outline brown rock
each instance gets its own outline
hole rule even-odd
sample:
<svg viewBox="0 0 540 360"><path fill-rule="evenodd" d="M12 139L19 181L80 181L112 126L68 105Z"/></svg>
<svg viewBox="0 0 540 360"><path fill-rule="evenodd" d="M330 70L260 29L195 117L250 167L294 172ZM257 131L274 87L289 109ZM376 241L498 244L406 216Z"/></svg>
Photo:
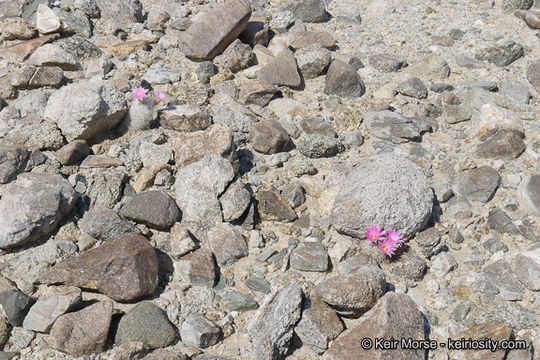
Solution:
<svg viewBox="0 0 540 360"><path fill-rule="evenodd" d="M123 161L117 158L114 158L107 155L90 155L86 157L83 161L80 166L82 168L100 168L117 167L123 165Z"/></svg>
<svg viewBox="0 0 540 360"><path fill-rule="evenodd" d="M511 327L508 323L497 321L488 321L454 335L450 337L453 339L461 339L461 338L478 340L489 339L500 342L513 338L513 331ZM491 349L487 350L459 350L451 351L450 354L452 358L460 356L468 360L501 360L506 358L506 350L491 351Z"/></svg>
<svg viewBox="0 0 540 360"><path fill-rule="evenodd" d="M485 104L481 107L479 116L474 118L473 129L473 134L481 140L483 140L490 134L494 132L507 130L514 131L522 137L524 137L524 129L519 115L511 111L492 104Z"/></svg>
<svg viewBox="0 0 540 360"><path fill-rule="evenodd" d="M53 284L62 283L100 292L118 301L132 301L152 294L157 286L157 278L158 268L157 257L154 249L145 237L135 234L127 234L107 242L96 248L86 251L80 256L68 258L52 267L43 269L39 275L40 282L46 284Z"/></svg>
<svg viewBox="0 0 540 360"><path fill-rule="evenodd" d="M540 10L536 9L532 9L528 10L519 9L514 11L515 16L516 16L520 18L526 23L529 28L534 29L540 29Z"/></svg>
<svg viewBox="0 0 540 360"><path fill-rule="evenodd" d="M528 80L537 92L540 92L540 60L537 60L529 65L526 72L526 76Z"/></svg>
<svg viewBox="0 0 540 360"><path fill-rule="evenodd" d="M33 25L24 19L17 17L9 18L2 21L0 27L3 30L0 39L3 38L4 40L25 39L30 39L34 37L37 32Z"/></svg>
<svg viewBox="0 0 540 360"><path fill-rule="evenodd" d="M180 131L190 132L207 129L212 123L212 118L208 111L205 107L187 104L183 105L177 105L160 111L160 125L165 128Z"/></svg>
<svg viewBox="0 0 540 360"><path fill-rule="evenodd" d="M512 159L517 157L524 152L526 147L520 135L512 131L502 131L489 135L485 141L478 145L475 152L478 157L494 159Z"/></svg>
<svg viewBox="0 0 540 360"><path fill-rule="evenodd" d="M56 153L56 157L59 162L63 165L70 165L75 163L86 157L89 153L90 149L86 140L76 140L64 146Z"/></svg>
<svg viewBox="0 0 540 360"><path fill-rule="evenodd" d="M452 189L456 195L465 197L468 201L476 201L485 203L492 199L496 192L500 184L501 179L499 173L494 168L487 166L482 166L482 167L467 171L464 172L458 176Z"/></svg>
<svg viewBox="0 0 540 360"><path fill-rule="evenodd" d="M252 127L250 136L251 136L252 145L255 150L264 154L272 154L289 151L292 148L293 144L291 139L279 122L273 119L267 119L257 123Z"/></svg>
<svg viewBox="0 0 540 360"><path fill-rule="evenodd" d="M174 148L176 165L179 166L195 162L201 159L206 155L217 154L227 157L231 157L233 152L233 139L231 130L227 126L220 124L215 124L202 132L197 132L189 134L182 134L172 139L172 143Z"/></svg>
<svg viewBox="0 0 540 360"><path fill-rule="evenodd" d="M36 49L50 41L57 39L59 36L59 34L52 34L33 39L24 41L17 44L13 45L0 49L0 58L7 60L22 62L32 54Z"/></svg>
<svg viewBox="0 0 540 360"><path fill-rule="evenodd" d="M248 247L241 233L232 225L228 223L220 223L208 231L208 240L211 250L214 254L219 265L221 266L231 264L240 258L248 255Z"/></svg>
<svg viewBox="0 0 540 360"><path fill-rule="evenodd" d="M251 80L241 87L239 94L239 102L245 105L249 104L253 104L258 105L263 107L267 105L277 91L276 86L270 84L263 80Z"/></svg>
<svg viewBox="0 0 540 360"><path fill-rule="evenodd" d="M333 37L330 33L323 31L299 31L290 33L289 45L296 50L314 45L319 45L325 48L330 49L335 46L335 41Z"/></svg>
<svg viewBox="0 0 540 360"><path fill-rule="evenodd" d="M286 86L295 88L301 86L301 81L296 60L291 50L285 49L279 53L266 65L258 72L258 78L263 80L270 84L281 86Z"/></svg>
<svg viewBox="0 0 540 360"><path fill-rule="evenodd" d="M217 268L215 262L213 254L207 249L202 248L184 257L178 262L187 262L187 272L186 270L187 279L191 285L212 287L215 285Z"/></svg>
<svg viewBox="0 0 540 360"><path fill-rule="evenodd" d="M227 47L225 51L220 55L214 59L214 64L224 69L227 69L234 73L235 73L246 68L252 64L254 60L254 55L252 52L251 47L247 44L242 43L241 41L237 39Z"/></svg>
<svg viewBox="0 0 540 360"><path fill-rule="evenodd" d="M252 16L246 26L244 30L240 33L239 38L242 42L254 46L258 44L265 46L268 44L269 39L268 24L266 24L266 19L259 17L254 17Z"/></svg>
<svg viewBox="0 0 540 360"><path fill-rule="evenodd" d="M336 95L342 97L361 97L365 92L365 86L360 76L353 67L339 60L333 61L328 69L325 79L325 84L324 93L331 95Z"/></svg>
<svg viewBox="0 0 540 360"><path fill-rule="evenodd" d="M37 69L27 84L31 87L39 87L46 86L59 87L63 81L64 75L62 68L55 66L47 66L43 67L38 67Z"/></svg>
<svg viewBox="0 0 540 360"><path fill-rule="evenodd" d="M195 22L183 33L180 43L180 50L189 58L199 60L211 60L225 50L229 44L231 44L245 28L251 14L251 8L250 3L246 0L227 0L225 3L217 6L202 16Z"/></svg>
<svg viewBox="0 0 540 360"><path fill-rule="evenodd" d="M256 196L258 203L258 208L260 215L263 220L273 221L273 220L289 222L296 220L297 218L296 214L289 204L287 200L278 195L271 191L261 191L256 194Z"/></svg>
<svg viewBox="0 0 540 360"><path fill-rule="evenodd" d="M80 356L86 354L98 353L103 351L105 347L113 310L113 305L112 301L105 301L96 303L79 311L66 314L58 318L52 328L48 342L51 347L74 356Z"/></svg>

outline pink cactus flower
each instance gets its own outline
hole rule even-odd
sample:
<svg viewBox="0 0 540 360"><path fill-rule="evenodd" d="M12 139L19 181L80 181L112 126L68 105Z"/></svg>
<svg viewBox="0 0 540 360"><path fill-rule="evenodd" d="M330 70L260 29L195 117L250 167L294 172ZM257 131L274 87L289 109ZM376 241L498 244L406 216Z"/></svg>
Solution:
<svg viewBox="0 0 540 360"><path fill-rule="evenodd" d="M133 96L139 100L142 101L148 92L148 90L144 88L140 87L133 90Z"/></svg>
<svg viewBox="0 0 540 360"><path fill-rule="evenodd" d="M390 230L386 231L386 236L387 238L395 243L395 245L399 246L403 241L402 242L403 236L398 232L393 230Z"/></svg>
<svg viewBox="0 0 540 360"><path fill-rule="evenodd" d="M155 104L159 104L158 103L165 100L166 99L166 95L163 93L159 91L156 91L152 94L154 94L155 101L154 99Z"/></svg>
<svg viewBox="0 0 540 360"><path fill-rule="evenodd" d="M380 241L384 235L384 233L381 228L374 225L374 226L369 227L367 230L367 239L372 242L376 242L375 243Z"/></svg>
<svg viewBox="0 0 540 360"><path fill-rule="evenodd" d="M393 240L389 239L384 239L383 241L379 243L379 248L382 253L388 256L390 256L394 255L394 251L396 250L396 244Z"/></svg>

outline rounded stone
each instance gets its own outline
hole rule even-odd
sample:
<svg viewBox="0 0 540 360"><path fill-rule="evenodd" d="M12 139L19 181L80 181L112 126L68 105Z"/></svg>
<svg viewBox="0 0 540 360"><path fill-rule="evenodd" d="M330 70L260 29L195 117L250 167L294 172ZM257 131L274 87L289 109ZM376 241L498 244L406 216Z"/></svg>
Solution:
<svg viewBox="0 0 540 360"><path fill-rule="evenodd" d="M535 175L526 177L521 183L518 190L518 196L521 204L523 205L533 213L540 216L540 175Z"/></svg>

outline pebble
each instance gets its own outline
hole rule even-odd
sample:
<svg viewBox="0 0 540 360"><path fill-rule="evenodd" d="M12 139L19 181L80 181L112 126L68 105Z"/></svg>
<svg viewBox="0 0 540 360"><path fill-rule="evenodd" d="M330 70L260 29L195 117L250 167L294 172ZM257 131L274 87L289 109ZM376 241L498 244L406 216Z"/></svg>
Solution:
<svg viewBox="0 0 540 360"><path fill-rule="evenodd" d="M326 74L324 92L330 95L335 95L341 97L352 98L361 97L365 92L365 85L360 76L353 67L339 60L334 60L330 65Z"/></svg>
<svg viewBox="0 0 540 360"><path fill-rule="evenodd" d="M125 218L136 222L144 224L152 228L166 230L173 226L176 222L180 220L181 213L176 204L174 199L162 191L148 191L137 194L124 205L120 211L120 215Z"/></svg>
<svg viewBox="0 0 540 360"><path fill-rule="evenodd" d="M193 346L201 349L206 348L215 344L218 342L221 335L221 329L212 322L199 313L191 313L182 324L180 331L180 335L183 342L190 346Z"/></svg>
<svg viewBox="0 0 540 360"><path fill-rule="evenodd" d="M518 196L520 203L529 211L534 214L540 214L540 175L532 175L524 178L520 184L518 190Z"/></svg>
<svg viewBox="0 0 540 360"><path fill-rule="evenodd" d="M494 168L487 166L483 166L476 169L465 171L458 176L452 187L453 190L456 195L465 197L467 200L480 202L482 203L486 203L492 199L499 187L501 179L499 173Z"/></svg>

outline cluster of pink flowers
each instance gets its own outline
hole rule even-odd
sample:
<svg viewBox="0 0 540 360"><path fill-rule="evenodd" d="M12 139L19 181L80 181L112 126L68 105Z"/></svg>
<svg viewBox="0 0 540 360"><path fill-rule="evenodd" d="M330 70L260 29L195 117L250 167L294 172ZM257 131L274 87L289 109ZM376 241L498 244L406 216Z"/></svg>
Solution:
<svg viewBox="0 0 540 360"><path fill-rule="evenodd" d="M132 95L137 99L142 102L147 94L148 90L144 88L140 87L135 89L134 89ZM157 104L160 102L165 100L166 98L165 94L161 92L157 91L155 91L154 93L153 91L154 99L154 103Z"/></svg>
<svg viewBox="0 0 540 360"><path fill-rule="evenodd" d="M394 255L395 250L402 244L402 240L403 236L399 234L399 232L393 230L383 231L382 228L376 226L372 226L367 229L367 237L368 241L378 244L380 251L384 254L390 256Z"/></svg>

